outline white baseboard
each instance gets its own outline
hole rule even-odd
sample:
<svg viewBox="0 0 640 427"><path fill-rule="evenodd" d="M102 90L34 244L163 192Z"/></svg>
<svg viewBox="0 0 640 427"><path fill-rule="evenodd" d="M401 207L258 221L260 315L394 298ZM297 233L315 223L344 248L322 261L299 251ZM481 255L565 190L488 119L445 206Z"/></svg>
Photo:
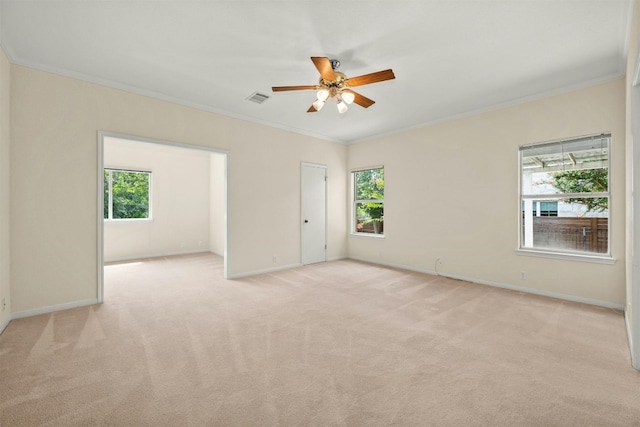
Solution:
<svg viewBox="0 0 640 427"><path fill-rule="evenodd" d="M175 256L195 254L210 252L214 253L207 249L198 249L196 250L190 250L174 252L165 252L153 254L147 254L136 256L121 257L117 258L109 259L107 260L105 257L104 263L114 263L130 261L138 260L171 256Z"/></svg>
<svg viewBox="0 0 640 427"><path fill-rule="evenodd" d="M256 275L268 273L300 267L303 265L299 263L297 264L293 264L275 267L266 269L257 270L241 273L233 274L229 274L227 278L230 280L242 278Z"/></svg>
<svg viewBox="0 0 640 427"><path fill-rule="evenodd" d="M12 319L12 318L10 315L0 326L0 335L1 335L9 324Z"/></svg>
<svg viewBox="0 0 640 427"><path fill-rule="evenodd" d="M511 290L561 299L581 303L613 309L621 311L624 310L624 305L616 303L578 296L533 288L524 287L516 285L481 280L462 276L448 275L448 277L455 279L468 281L485 285L493 286Z"/></svg>
<svg viewBox="0 0 640 427"><path fill-rule="evenodd" d="M374 260L365 258L357 257L347 257L347 259L368 263L381 265L383 266L400 269L416 272L427 274L436 275L442 275L434 270L426 269L400 264L386 262L378 260Z"/></svg>
<svg viewBox="0 0 640 427"><path fill-rule="evenodd" d="M349 257L354 260L376 264L423 273L437 275L453 279L459 280L506 289L533 294L571 301L623 311L625 305L572 295L559 293L535 288L524 287L516 285L491 281L465 276L439 273L433 270L422 269L410 266L396 264L356 257Z"/></svg>
<svg viewBox="0 0 640 427"><path fill-rule="evenodd" d="M358 261L427 274L436 275L459 280L539 295L598 306L619 310L624 310L624 305L599 300L532 288L525 287L509 284L490 281L464 276L439 273L433 270L418 268L416 267L357 257L341 257L328 260L333 261L343 259L350 259ZM78 301L52 306L45 307L13 313L7 320L0 325L0 334L5 330L11 320L80 307L98 303L97 298ZM301 263L293 264L229 275L230 280L295 268L303 266ZM632 350L633 344L629 320L625 311L625 319L630 347ZM189 253L201 253L201 251ZM632 353L632 363L634 362Z"/></svg>
<svg viewBox="0 0 640 427"><path fill-rule="evenodd" d="M296 263L298 264L293 264L282 266L275 267L267 269L256 270L242 273L234 274L230 275L226 278L231 280L246 277L283 270L300 267L304 265L300 263ZM339 260L350 259L345 256L341 256L337 257L327 258L326 262L338 261Z"/></svg>
<svg viewBox="0 0 640 427"><path fill-rule="evenodd" d="M11 320L49 313L75 308L91 305L98 304L97 298L92 299L78 301L57 305L44 307L35 309L12 313Z"/></svg>

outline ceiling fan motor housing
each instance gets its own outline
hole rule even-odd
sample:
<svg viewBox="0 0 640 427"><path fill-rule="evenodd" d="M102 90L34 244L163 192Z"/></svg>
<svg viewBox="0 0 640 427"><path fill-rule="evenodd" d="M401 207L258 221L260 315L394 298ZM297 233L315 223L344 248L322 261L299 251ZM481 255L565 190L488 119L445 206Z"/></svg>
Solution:
<svg viewBox="0 0 640 427"><path fill-rule="evenodd" d="M319 86L329 91L331 97L335 96L348 86L346 81L347 79L346 75L340 72L335 72L335 80L331 80L325 79L321 77L319 80Z"/></svg>

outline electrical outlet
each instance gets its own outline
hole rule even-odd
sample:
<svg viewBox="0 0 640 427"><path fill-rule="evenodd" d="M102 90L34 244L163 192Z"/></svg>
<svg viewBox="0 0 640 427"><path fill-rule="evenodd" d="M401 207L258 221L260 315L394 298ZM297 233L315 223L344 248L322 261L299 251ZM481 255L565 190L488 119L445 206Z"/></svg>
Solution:
<svg viewBox="0 0 640 427"><path fill-rule="evenodd" d="M443 264L442 260L439 258L438 257L435 261L434 268L435 274L439 275L440 274L439 270L440 270Z"/></svg>
<svg viewBox="0 0 640 427"><path fill-rule="evenodd" d="M523 271L524 272L520 272L520 279L522 280L526 280L527 278L527 273Z"/></svg>
<svg viewBox="0 0 640 427"><path fill-rule="evenodd" d="M277 256L275 255L274 256L273 254L272 261L275 265L277 262Z"/></svg>

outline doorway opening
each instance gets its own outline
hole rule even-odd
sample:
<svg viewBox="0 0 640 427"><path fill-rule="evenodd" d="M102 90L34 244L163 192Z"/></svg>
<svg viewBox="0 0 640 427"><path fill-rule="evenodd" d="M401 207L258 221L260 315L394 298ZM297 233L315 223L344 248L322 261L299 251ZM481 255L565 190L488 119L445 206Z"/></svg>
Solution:
<svg viewBox="0 0 640 427"><path fill-rule="evenodd" d="M97 295L99 304L104 301L104 291L105 263L129 262L149 258L210 252L222 258L223 276L227 278L229 261L228 246L228 151L211 148L104 132L98 132L98 284Z"/></svg>

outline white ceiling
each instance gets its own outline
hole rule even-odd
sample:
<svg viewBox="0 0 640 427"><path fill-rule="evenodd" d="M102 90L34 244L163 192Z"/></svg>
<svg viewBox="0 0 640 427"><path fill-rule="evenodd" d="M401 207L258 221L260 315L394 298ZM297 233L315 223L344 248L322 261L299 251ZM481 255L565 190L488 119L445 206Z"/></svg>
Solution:
<svg viewBox="0 0 640 427"><path fill-rule="evenodd" d="M435 0L247 1L243 0L223 1L100 1L17 1L0 1L0 35L3 48L13 62L301 133L344 143L364 140L445 119L624 76L630 0ZM332 104L315 113L305 112L316 97L313 91L271 93L271 86L317 84L319 75L309 57L324 56L341 60L340 70L349 77L392 68L397 79L356 88L358 92L377 102L366 110L354 104L341 116ZM260 105L245 100L256 91L272 96Z"/></svg>

